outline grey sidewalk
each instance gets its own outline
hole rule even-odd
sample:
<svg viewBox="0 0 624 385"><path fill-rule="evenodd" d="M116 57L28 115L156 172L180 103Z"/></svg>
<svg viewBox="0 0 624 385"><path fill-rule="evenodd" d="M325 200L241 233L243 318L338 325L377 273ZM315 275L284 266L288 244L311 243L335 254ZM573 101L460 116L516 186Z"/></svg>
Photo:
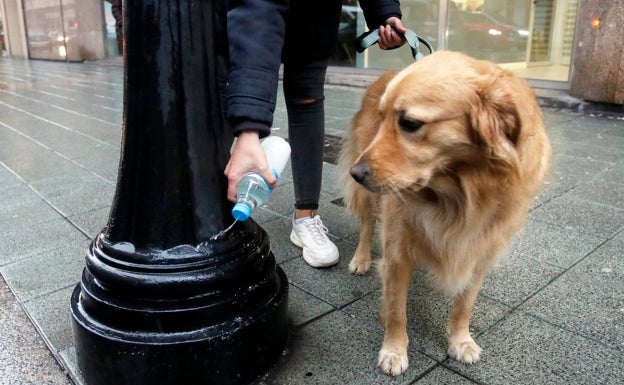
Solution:
<svg viewBox="0 0 624 385"><path fill-rule="evenodd" d="M393 378L380 374L374 365L383 334L377 318L380 282L374 273L360 278L349 274L347 265L357 240L357 225L335 201L342 195L335 179L332 158L362 95L362 87L327 86L327 154L320 212L342 254L338 266L318 271L307 266L288 239L293 196L290 172L285 173L271 201L253 216L269 234L275 256L289 278L292 337L285 356L259 383L266 384L598 384L624 384L624 120L561 109L545 108L544 113L554 150L554 165L547 185L536 201L525 229L516 239L503 262L488 276L478 300L473 321L475 338L484 350L482 362L470 367L447 359L445 328L449 299L429 288L423 275L415 275L409 304L410 366L406 374ZM120 66L1 59L0 66L0 271L10 290L0 279L0 384L82 384L76 365L70 326L69 299L84 266L84 250L105 224L113 196L118 163L122 106L123 78ZM280 96L274 134L286 137L284 105Z"/></svg>

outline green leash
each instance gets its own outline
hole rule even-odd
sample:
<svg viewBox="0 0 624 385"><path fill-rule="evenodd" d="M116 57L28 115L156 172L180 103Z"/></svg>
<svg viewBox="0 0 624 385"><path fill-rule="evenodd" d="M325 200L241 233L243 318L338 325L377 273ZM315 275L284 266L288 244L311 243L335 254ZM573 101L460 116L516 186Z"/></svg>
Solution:
<svg viewBox="0 0 624 385"><path fill-rule="evenodd" d="M402 37L408 44L411 48L412 54L415 60L419 60L424 57L424 56L420 49L420 44L422 44L429 50L429 54L434 52L432 45L425 39L419 36L413 31L408 29ZM377 29L373 29L362 34L354 40L355 47L358 53L362 53L369 47L378 42L379 38L379 33Z"/></svg>

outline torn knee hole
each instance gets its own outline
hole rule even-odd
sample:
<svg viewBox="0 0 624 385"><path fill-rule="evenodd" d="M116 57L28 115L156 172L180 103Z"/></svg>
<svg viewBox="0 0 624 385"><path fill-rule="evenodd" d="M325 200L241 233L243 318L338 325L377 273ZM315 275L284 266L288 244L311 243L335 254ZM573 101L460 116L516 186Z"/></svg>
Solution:
<svg viewBox="0 0 624 385"><path fill-rule="evenodd" d="M313 98L309 98L305 99L295 99L290 102L296 105L307 105L315 103L319 101L319 99Z"/></svg>

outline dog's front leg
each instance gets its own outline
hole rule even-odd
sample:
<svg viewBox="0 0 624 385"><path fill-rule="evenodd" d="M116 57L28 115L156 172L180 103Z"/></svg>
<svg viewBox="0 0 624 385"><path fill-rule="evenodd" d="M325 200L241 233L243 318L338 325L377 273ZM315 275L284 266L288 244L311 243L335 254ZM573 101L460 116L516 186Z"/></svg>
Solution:
<svg viewBox="0 0 624 385"><path fill-rule="evenodd" d="M474 274L475 276L469 287L459 294L454 297L450 312L450 318L447 328L449 348L448 346L448 353L450 357L462 363L471 364L475 363L479 360L482 349L478 346L470 334L469 327L470 320L476 299L481 287L486 271Z"/></svg>
<svg viewBox="0 0 624 385"><path fill-rule="evenodd" d="M410 284L413 268L412 264L406 261L396 260L406 257L401 257L396 254L387 254L390 250L384 249L384 256L380 265L380 271L382 282L382 301L381 318L385 331L383 343L378 356L378 365L385 374L396 375L406 372L408 365L408 357L407 353L408 343L408 337L406 328L407 318L406 313L408 289ZM388 255L393 256L388 259Z"/></svg>

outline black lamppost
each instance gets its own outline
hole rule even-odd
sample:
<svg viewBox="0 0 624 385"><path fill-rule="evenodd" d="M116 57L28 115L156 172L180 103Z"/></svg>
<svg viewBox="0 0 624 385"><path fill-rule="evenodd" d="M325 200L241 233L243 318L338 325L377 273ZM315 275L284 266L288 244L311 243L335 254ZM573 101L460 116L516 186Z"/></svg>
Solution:
<svg viewBox="0 0 624 385"><path fill-rule="evenodd" d="M216 2L205 0L172 1L156 0L125 1L125 81L122 150L116 192L107 225L88 248L82 278L71 298L72 323L78 363L88 385L146 385L243 384L251 382L276 362L285 347L288 331L287 302L288 286L286 276L275 262L266 233L252 220L237 224L222 236L214 237L232 222L231 205L226 198L227 180L223 174L232 138L224 123L218 81L227 50L224 28L225 13Z"/></svg>

